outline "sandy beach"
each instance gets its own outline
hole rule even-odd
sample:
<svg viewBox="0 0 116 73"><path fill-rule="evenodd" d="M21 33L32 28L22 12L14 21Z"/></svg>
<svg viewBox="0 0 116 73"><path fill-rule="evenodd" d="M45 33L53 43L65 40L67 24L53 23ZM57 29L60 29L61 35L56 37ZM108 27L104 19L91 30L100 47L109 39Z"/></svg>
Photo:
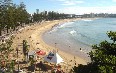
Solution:
<svg viewBox="0 0 116 73"><path fill-rule="evenodd" d="M78 19L64 19L66 20L61 20L47 21L40 23L42 24L37 23L33 25L25 27L25 28L19 31L16 32L18 33L14 36L16 37L14 38L12 47L14 48L18 47L18 48L20 51L19 55L21 56L19 58L20 60L23 59L22 48L22 42L23 40L27 40L28 44L30 45L29 49L30 51L32 50L36 50L38 48L43 50L47 52L48 54L48 52L53 50L53 49L57 50L58 49L58 53L64 60L64 62L71 65L70 68L75 65L79 66L77 65L80 64L85 64L83 65L87 64L87 62L81 58L77 56L73 56L73 55L63 51L59 50L58 48L56 49L55 47L47 45L43 40L42 38L42 34L46 32L56 25L60 23L60 24L63 23L75 20L80 20ZM74 59L75 57L75 61Z"/></svg>

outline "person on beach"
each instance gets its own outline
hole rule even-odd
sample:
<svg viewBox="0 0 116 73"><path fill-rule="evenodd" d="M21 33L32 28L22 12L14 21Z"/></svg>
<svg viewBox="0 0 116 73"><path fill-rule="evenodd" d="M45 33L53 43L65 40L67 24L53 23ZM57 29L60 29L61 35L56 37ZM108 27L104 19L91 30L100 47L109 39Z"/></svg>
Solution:
<svg viewBox="0 0 116 73"><path fill-rule="evenodd" d="M81 51L82 51L81 47L80 50Z"/></svg>

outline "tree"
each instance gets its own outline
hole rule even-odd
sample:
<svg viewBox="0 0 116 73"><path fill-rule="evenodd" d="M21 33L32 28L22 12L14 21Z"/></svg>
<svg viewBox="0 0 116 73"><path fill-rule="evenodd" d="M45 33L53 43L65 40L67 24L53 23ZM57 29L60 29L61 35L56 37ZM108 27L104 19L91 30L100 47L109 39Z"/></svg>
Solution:
<svg viewBox="0 0 116 73"><path fill-rule="evenodd" d="M98 70L97 72L98 68L97 69L96 64L89 63L88 65L83 65L81 64L80 63L78 67L74 66L72 70L71 71L71 72L76 73L98 73Z"/></svg>
<svg viewBox="0 0 116 73"><path fill-rule="evenodd" d="M29 21L29 16L30 16L28 12L26 10L26 5L22 2L21 2L18 9L19 9L20 15L20 23L28 23Z"/></svg>
<svg viewBox="0 0 116 73"><path fill-rule="evenodd" d="M0 37L2 34L2 25L0 23Z"/></svg>
<svg viewBox="0 0 116 73"><path fill-rule="evenodd" d="M2 33L2 30L7 30L7 33L9 33L9 28L11 32L11 29L15 30L15 28L21 25L24 26L21 24L25 24L29 23L30 14L26 11L26 7L22 1L20 4L20 5L13 4L12 0L4 0L0 1L0 35L2 35L1 31Z"/></svg>
<svg viewBox="0 0 116 73"><path fill-rule="evenodd" d="M31 56L29 56L29 61L30 65L29 68L33 73L35 69L35 64L36 62L33 55Z"/></svg>
<svg viewBox="0 0 116 73"><path fill-rule="evenodd" d="M26 59L26 57L28 56L29 48L28 50L29 45L28 45L26 40L23 40L23 53L25 57L25 61Z"/></svg>
<svg viewBox="0 0 116 73"><path fill-rule="evenodd" d="M7 31L8 34L9 24L9 9L12 5L12 1L10 0L2 0L1 2L0 0L0 5L1 15L3 16L0 17L1 21L0 21L2 25L5 25L4 28L6 25Z"/></svg>
<svg viewBox="0 0 116 73"><path fill-rule="evenodd" d="M9 57L9 54L11 54L13 50L13 48L11 48L11 46L13 42L13 37L11 37L10 39L4 41L6 41L0 44L0 68L4 67L7 68L7 69L9 72L12 73L13 70L14 69L14 64L12 64L12 60L11 57ZM2 64L1 64L2 63ZM11 64L12 64L12 65Z"/></svg>
<svg viewBox="0 0 116 73"><path fill-rule="evenodd" d="M84 65L82 66L84 67L80 66L76 68L77 69L73 68L75 71L74 72L82 73L85 69L87 69L86 73L116 73L116 41L115 43L116 39L116 32L109 31L111 32L107 32L108 37L113 41L111 41L109 42L105 40L105 41L102 42L98 45L93 45L92 48L93 49L89 54L91 59L91 63L88 64L84 66ZM82 70L82 72L79 72L79 70ZM90 68L94 68L94 70L92 69Z"/></svg>

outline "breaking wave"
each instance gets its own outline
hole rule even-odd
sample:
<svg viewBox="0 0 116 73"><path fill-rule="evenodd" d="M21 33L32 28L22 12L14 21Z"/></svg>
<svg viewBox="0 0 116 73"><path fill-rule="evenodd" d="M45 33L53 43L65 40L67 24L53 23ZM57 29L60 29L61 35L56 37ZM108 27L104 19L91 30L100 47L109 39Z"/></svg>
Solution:
<svg viewBox="0 0 116 73"><path fill-rule="evenodd" d="M66 22L68 23L60 24L61 25L57 28L62 28L67 27L75 22Z"/></svg>
<svg viewBox="0 0 116 73"><path fill-rule="evenodd" d="M69 32L72 36L73 35L77 32L74 30L73 30Z"/></svg>
<svg viewBox="0 0 116 73"><path fill-rule="evenodd" d="M84 21L89 22L94 20L91 19L82 19L82 21Z"/></svg>

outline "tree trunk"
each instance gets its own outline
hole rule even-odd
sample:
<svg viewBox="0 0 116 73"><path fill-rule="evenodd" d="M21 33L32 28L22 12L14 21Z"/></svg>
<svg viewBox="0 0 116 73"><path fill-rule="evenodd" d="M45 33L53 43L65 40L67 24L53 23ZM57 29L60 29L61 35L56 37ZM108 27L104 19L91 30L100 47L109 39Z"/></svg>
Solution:
<svg viewBox="0 0 116 73"><path fill-rule="evenodd" d="M15 31L16 27L15 29L15 25L13 28L13 31Z"/></svg>
<svg viewBox="0 0 116 73"><path fill-rule="evenodd" d="M9 33L9 29L7 25L7 33Z"/></svg>
<svg viewBox="0 0 116 73"><path fill-rule="evenodd" d="M2 31L0 26L0 37L2 35Z"/></svg>

